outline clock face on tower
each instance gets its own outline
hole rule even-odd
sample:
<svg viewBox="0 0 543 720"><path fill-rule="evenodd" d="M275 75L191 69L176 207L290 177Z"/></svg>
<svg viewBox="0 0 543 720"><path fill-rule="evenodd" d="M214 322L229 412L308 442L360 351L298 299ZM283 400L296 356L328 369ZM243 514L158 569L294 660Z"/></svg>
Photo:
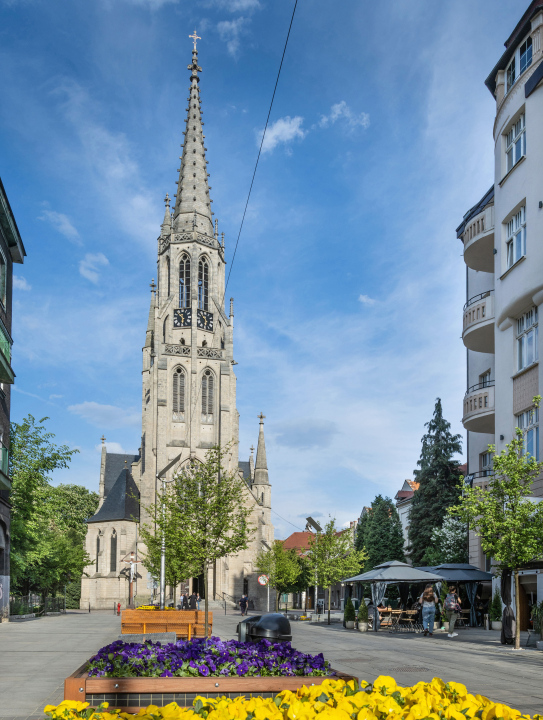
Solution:
<svg viewBox="0 0 543 720"><path fill-rule="evenodd" d="M191 327L192 315L192 311L189 307L184 309L174 309L173 324L174 328Z"/></svg>
<svg viewBox="0 0 543 720"><path fill-rule="evenodd" d="M213 313L198 309L197 312L197 328L209 331L213 331Z"/></svg>

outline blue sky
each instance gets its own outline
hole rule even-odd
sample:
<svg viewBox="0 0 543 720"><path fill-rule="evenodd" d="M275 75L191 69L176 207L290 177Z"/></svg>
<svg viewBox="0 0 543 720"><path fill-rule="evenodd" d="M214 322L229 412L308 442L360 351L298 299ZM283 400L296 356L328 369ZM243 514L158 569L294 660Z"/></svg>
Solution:
<svg viewBox="0 0 543 720"><path fill-rule="evenodd" d="M307 514L349 522L380 492L393 496L416 466L422 435L438 395L455 432L461 432L462 397L465 390L465 356L460 338L465 272L455 226L492 183L494 102L483 82L528 3L510 0L392 0L388 2L300 0L253 193L227 293L235 298L235 352L240 418L240 458L246 457L258 434L257 413L264 412L276 535L282 538L304 525ZM58 441L81 450L69 470L54 474L54 482L75 482L98 489L100 436L104 433L112 451L136 452L140 440L141 350L144 341L151 278L156 277L156 244L166 191L173 195L188 85L189 33L198 29L201 88L214 210L231 258L293 5L290 0L93 0L0 0L0 171L28 253L24 266L15 266L13 364L17 376L12 399L12 420L46 415Z"/></svg>

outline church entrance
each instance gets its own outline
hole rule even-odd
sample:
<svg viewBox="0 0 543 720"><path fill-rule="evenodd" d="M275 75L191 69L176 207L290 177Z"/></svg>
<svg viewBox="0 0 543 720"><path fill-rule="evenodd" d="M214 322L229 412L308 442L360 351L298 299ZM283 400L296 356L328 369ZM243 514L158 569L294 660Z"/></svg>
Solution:
<svg viewBox="0 0 543 720"><path fill-rule="evenodd" d="M192 588L194 593L199 593L201 599L204 600L205 598L204 574L203 573L197 577L192 577Z"/></svg>

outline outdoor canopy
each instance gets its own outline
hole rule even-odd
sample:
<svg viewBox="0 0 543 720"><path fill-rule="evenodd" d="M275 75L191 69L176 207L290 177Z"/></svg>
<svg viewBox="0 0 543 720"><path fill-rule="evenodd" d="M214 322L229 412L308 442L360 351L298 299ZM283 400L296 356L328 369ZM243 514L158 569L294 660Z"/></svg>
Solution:
<svg viewBox="0 0 543 720"><path fill-rule="evenodd" d="M440 582L443 580L443 576L419 568L415 568L405 563L397 561L390 561L381 564L369 571L360 575L342 580L343 583L356 582L361 582L376 583L380 582L387 583L396 583L405 582L409 583Z"/></svg>

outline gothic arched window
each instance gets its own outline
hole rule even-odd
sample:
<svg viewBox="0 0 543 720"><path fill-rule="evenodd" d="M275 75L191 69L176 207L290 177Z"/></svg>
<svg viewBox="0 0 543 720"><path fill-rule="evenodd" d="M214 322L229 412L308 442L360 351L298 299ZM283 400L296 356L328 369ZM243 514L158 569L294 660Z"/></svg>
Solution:
<svg viewBox="0 0 543 720"><path fill-rule="evenodd" d="M213 422L214 393L214 377L211 371L207 368L202 377L202 422Z"/></svg>
<svg viewBox="0 0 543 720"><path fill-rule="evenodd" d="M169 299L171 293L170 274L170 260L169 256L166 256L166 271L167 275L166 282L167 292L167 296Z"/></svg>
<svg viewBox="0 0 543 720"><path fill-rule="evenodd" d="M179 302L180 308L190 308L190 257L186 254L182 254L179 267Z"/></svg>
<svg viewBox="0 0 543 720"><path fill-rule="evenodd" d="M202 310L208 311L209 300L208 302L209 294L209 265L206 258L202 257L199 261L198 270L198 308Z"/></svg>
<svg viewBox="0 0 543 720"><path fill-rule="evenodd" d="M167 328L168 316L167 316L164 321L163 326L163 341L165 344L166 340Z"/></svg>
<svg viewBox="0 0 543 720"><path fill-rule="evenodd" d="M174 371L173 376L173 400L172 404L173 410L173 419L180 422L184 422L185 402L185 372L181 367L177 367Z"/></svg>
<svg viewBox="0 0 543 720"><path fill-rule="evenodd" d="M99 557L101 548L100 544L101 540L101 533L99 533L96 539L96 571L98 574L99 570Z"/></svg>
<svg viewBox="0 0 543 720"><path fill-rule="evenodd" d="M117 535L114 529L110 541L110 572L116 572L117 564Z"/></svg>

